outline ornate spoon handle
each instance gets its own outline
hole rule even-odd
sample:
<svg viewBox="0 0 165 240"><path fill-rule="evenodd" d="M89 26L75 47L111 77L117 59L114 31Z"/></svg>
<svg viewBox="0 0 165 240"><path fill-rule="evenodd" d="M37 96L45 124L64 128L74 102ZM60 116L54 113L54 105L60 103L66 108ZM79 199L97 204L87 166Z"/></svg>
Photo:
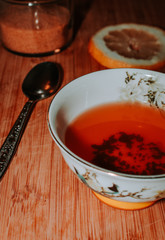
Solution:
<svg viewBox="0 0 165 240"><path fill-rule="evenodd" d="M16 151L22 136L27 123L34 105L34 101L30 101L30 100L26 102L15 123L9 133L0 150L0 181L6 171L10 163L10 162Z"/></svg>

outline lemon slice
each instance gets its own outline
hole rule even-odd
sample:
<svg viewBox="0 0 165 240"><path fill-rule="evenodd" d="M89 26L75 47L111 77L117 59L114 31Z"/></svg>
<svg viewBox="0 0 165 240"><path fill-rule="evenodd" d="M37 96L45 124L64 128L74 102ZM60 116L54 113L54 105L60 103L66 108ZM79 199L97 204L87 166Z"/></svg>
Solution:
<svg viewBox="0 0 165 240"><path fill-rule="evenodd" d="M133 68L138 68L154 70L159 70L165 66L165 31L159 28L140 24L120 24L118 25L108 26L102 29L92 36L89 42L88 48L89 52L93 57L96 60L102 65L108 68L124 68L128 67Z"/></svg>

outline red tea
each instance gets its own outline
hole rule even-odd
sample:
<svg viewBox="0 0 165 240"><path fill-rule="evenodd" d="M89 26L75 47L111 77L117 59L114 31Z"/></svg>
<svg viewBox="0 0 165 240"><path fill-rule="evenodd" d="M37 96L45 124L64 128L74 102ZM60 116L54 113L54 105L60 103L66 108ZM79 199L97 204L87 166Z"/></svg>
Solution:
<svg viewBox="0 0 165 240"><path fill-rule="evenodd" d="M76 154L87 161L100 167L115 171L129 174L144 175L148 175L165 174L165 145L164 141L165 137L165 120L159 109L154 108L140 104L126 104L106 104L89 110L77 117L67 128L65 136L65 142L67 147Z"/></svg>

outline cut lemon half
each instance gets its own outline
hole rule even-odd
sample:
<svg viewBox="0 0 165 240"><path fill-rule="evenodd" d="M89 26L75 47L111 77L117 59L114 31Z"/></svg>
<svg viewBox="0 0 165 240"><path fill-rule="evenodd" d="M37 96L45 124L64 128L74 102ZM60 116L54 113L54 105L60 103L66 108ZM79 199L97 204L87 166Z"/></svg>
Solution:
<svg viewBox="0 0 165 240"><path fill-rule="evenodd" d="M159 70L165 66L165 31L159 28L140 24L120 24L118 25L108 26L102 29L92 36L89 42L88 48L89 52L93 57L97 61L102 65L108 68L138 68L154 70Z"/></svg>

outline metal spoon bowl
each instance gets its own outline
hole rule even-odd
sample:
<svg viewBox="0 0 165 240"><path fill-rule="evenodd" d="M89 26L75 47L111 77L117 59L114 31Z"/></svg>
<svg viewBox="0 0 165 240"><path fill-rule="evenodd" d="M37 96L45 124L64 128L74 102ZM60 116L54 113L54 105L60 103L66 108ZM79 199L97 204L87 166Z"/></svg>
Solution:
<svg viewBox="0 0 165 240"><path fill-rule="evenodd" d="M2 146L0 150L0 180L4 175L16 151L22 136L35 103L40 100L47 98L53 95L59 88L61 83L59 74L59 70L56 64L52 62L44 62L37 65L28 73L23 82L22 87L23 92L29 99L25 104L21 112L12 128Z"/></svg>

